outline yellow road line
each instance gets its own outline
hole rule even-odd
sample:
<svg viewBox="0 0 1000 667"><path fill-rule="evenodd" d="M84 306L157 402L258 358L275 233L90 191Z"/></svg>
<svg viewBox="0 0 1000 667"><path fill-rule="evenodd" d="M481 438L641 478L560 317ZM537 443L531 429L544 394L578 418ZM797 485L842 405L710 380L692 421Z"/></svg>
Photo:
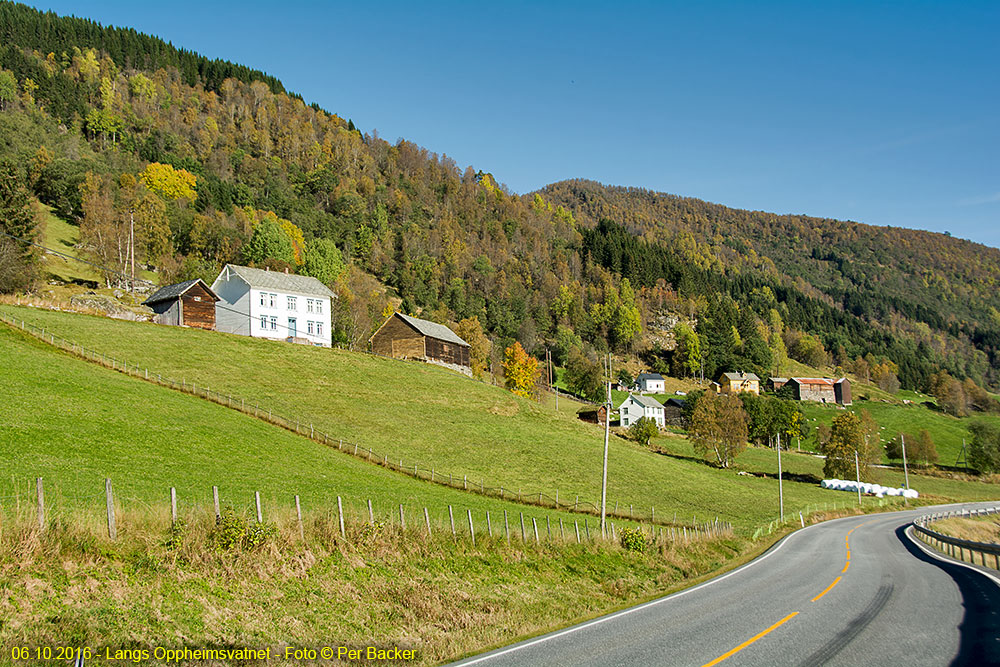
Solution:
<svg viewBox="0 0 1000 667"><path fill-rule="evenodd" d="M842 571L842 574L847 572L846 571L848 570L850 563L850 559L848 559Z"/></svg>
<svg viewBox="0 0 1000 667"><path fill-rule="evenodd" d="M798 614L800 612L793 612L768 628L719 657L701 667L711 667L720 663L765 636L785 623Z"/></svg>
<svg viewBox="0 0 1000 667"><path fill-rule="evenodd" d="M821 598L835 586L842 578L838 576L830 585L819 594L810 601L814 602L817 601Z"/></svg>

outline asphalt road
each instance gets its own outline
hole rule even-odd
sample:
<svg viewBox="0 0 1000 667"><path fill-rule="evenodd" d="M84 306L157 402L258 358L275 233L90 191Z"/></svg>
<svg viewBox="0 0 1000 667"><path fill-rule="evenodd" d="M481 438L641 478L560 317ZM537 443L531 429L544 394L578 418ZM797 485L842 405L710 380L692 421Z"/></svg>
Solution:
<svg viewBox="0 0 1000 667"><path fill-rule="evenodd" d="M456 664L490 666L565 666L742 665L934 665L1000 665L1000 576L990 571L932 557L904 533L911 519L932 510L920 510L845 518L822 523L791 534L753 562L700 585L651 602L468 659ZM965 507L994 506L998 503L973 503Z"/></svg>

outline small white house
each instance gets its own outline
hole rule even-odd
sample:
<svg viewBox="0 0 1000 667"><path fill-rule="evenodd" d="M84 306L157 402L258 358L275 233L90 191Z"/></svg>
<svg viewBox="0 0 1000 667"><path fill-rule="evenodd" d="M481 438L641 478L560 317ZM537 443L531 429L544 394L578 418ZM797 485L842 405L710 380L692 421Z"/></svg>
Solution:
<svg viewBox="0 0 1000 667"><path fill-rule="evenodd" d="M636 384L640 392L645 393L665 393L665 380L662 375L655 373L640 373L636 380Z"/></svg>
<svg viewBox="0 0 1000 667"><path fill-rule="evenodd" d="M619 407L620 422L622 427L629 427L644 416L651 419L662 429L665 425L665 417L663 405L654 399L644 396L631 394Z"/></svg>
<svg viewBox="0 0 1000 667"><path fill-rule="evenodd" d="M315 278L230 264L227 264L211 287L220 300L216 304L216 330L229 333L331 347L331 316L333 292Z"/></svg>

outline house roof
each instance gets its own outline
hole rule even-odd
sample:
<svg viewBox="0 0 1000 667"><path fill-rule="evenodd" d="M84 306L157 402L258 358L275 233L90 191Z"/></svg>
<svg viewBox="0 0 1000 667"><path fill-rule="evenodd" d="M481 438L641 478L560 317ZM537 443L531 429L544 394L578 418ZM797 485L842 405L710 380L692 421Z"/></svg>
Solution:
<svg viewBox="0 0 1000 667"><path fill-rule="evenodd" d="M664 404L680 408L684 408L686 405L686 399L670 398Z"/></svg>
<svg viewBox="0 0 1000 667"><path fill-rule="evenodd" d="M627 397L619 407L619 410L628 402L629 398L633 400L646 408L662 408L662 404L658 401L652 398L641 395L636 395L630 394L628 399Z"/></svg>
<svg viewBox="0 0 1000 667"><path fill-rule="evenodd" d="M202 287L209 292L214 299L218 302L219 298L215 293L202 279L194 279L187 281L161 287L143 302L145 304L151 304L174 299L180 297L197 284L201 283Z"/></svg>
<svg viewBox="0 0 1000 667"><path fill-rule="evenodd" d="M597 413L601 410L606 409L605 405L584 405L577 410L577 415L582 414Z"/></svg>
<svg viewBox="0 0 1000 667"><path fill-rule="evenodd" d="M770 377L769 380L774 383L786 383L790 380L789 379L788 377Z"/></svg>
<svg viewBox="0 0 1000 667"><path fill-rule="evenodd" d="M800 384L807 385L833 386L836 382L835 380L827 378L814 378L794 377L789 380L794 381Z"/></svg>
<svg viewBox="0 0 1000 667"><path fill-rule="evenodd" d="M759 377L752 373L729 372L723 373L723 377L731 381L759 381Z"/></svg>
<svg viewBox="0 0 1000 667"><path fill-rule="evenodd" d="M232 264L227 264L220 276L228 269L245 281L251 288L267 289L304 295L316 295L336 298L335 294L319 280L313 277L266 270Z"/></svg>
<svg viewBox="0 0 1000 667"><path fill-rule="evenodd" d="M654 380L658 380L663 381L664 379L662 375L657 373L644 373L639 374L636 380L640 382L645 379Z"/></svg>
<svg viewBox="0 0 1000 667"><path fill-rule="evenodd" d="M469 347L467 342L462 339L449 328L443 325L429 321L409 316L396 312L395 315L414 328L420 333L425 336Z"/></svg>

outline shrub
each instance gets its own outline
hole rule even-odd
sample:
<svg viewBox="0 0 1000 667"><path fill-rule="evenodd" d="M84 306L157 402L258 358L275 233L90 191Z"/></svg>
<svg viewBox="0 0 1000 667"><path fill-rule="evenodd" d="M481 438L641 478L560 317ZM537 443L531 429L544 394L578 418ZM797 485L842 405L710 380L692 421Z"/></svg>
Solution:
<svg viewBox="0 0 1000 667"><path fill-rule="evenodd" d="M620 541L621 545L625 550L640 553L644 553L646 543L646 539L640 528L624 528L621 532Z"/></svg>
<svg viewBox="0 0 1000 667"><path fill-rule="evenodd" d="M651 438L655 436L659 433L659 429L656 423L653 419L646 417L642 417L629 427L628 433L630 438L643 445L648 445Z"/></svg>
<svg viewBox="0 0 1000 667"><path fill-rule="evenodd" d="M220 519L210 535L210 541L219 551L233 551L239 549L254 549L264 544L277 535L277 529L274 524L250 522L244 517L237 514L232 508L227 506L222 512Z"/></svg>

